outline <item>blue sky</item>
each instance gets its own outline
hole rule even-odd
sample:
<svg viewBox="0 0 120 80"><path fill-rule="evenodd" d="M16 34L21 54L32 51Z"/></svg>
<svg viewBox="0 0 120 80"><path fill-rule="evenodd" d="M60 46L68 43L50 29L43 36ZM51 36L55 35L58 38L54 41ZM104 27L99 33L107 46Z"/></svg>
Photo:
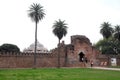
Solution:
<svg viewBox="0 0 120 80"><path fill-rule="evenodd" d="M35 23L31 21L32 20L28 17L28 13L27 11L32 3L39 3L44 7L46 15L44 19L38 23L38 38L39 42L43 44L46 48L51 49L56 47L58 42L58 41L57 37L54 36L52 32L52 28L54 21L59 19L64 20L68 25L68 34L61 40L64 40L66 44L69 44L70 42L70 36L73 35L84 35L89 38L92 43L96 43L98 40L102 38L102 35L99 33L100 29L100 25L104 22L110 22L113 26L118 24L119 26L120 24L120 0L1 0L0 3L0 45L4 44L2 43L7 43L16 44L21 50L21 51L25 48L26 48L32 43L34 43L34 39Z"/></svg>

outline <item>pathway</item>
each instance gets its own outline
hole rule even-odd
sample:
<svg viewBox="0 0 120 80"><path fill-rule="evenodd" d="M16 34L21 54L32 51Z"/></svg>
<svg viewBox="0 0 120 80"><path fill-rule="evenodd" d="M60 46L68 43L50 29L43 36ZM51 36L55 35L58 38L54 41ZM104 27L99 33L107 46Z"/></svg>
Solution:
<svg viewBox="0 0 120 80"><path fill-rule="evenodd" d="M101 67L91 67L95 69L100 69L109 70L113 70L120 71L120 68L113 68ZM91 68L90 66L89 68Z"/></svg>

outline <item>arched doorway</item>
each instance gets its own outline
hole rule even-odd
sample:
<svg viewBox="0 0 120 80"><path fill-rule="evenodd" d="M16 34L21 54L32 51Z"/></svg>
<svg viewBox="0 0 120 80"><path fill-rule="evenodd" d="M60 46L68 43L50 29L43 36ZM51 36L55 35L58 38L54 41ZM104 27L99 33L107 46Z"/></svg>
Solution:
<svg viewBox="0 0 120 80"><path fill-rule="evenodd" d="M82 52L80 52L79 55L79 60L80 62L84 62L85 54Z"/></svg>

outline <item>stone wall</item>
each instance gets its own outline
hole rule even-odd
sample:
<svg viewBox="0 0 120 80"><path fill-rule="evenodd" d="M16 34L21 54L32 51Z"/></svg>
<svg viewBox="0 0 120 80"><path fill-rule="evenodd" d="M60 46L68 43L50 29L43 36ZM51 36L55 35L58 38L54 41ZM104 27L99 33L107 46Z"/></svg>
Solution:
<svg viewBox="0 0 120 80"><path fill-rule="evenodd" d="M98 60L95 58L101 53L93 47L90 41L86 36L80 35L73 35L75 36L71 36L71 44L66 45L67 49L67 65L71 67L71 66L76 67L90 67L90 62L93 61L94 62L94 66L98 66L98 62L97 64ZM83 60L83 61L80 60L81 56L80 54L82 53L84 55ZM87 58L87 63L86 61Z"/></svg>
<svg viewBox="0 0 120 80"><path fill-rule="evenodd" d="M99 55L97 56L98 66L108 67L106 66L112 66L111 59L111 58L115 58L116 60L116 66L120 66L120 55Z"/></svg>
<svg viewBox="0 0 120 80"><path fill-rule="evenodd" d="M100 52L93 47L89 39L86 37L82 35L75 35L71 36L71 43L69 44L65 44L64 41L59 45L59 48L56 48L51 51L51 53L37 53L36 56L36 67L57 67L58 65L58 51L60 54L60 67L89 67L90 65L90 61L93 61L95 66L98 66L98 60L96 58ZM30 68L34 67L34 53L0 53L0 68ZM87 62L84 60L87 59Z"/></svg>
<svg viewBox="0 0 120 80"><path fill-rule="evenodd" d="M0 53L0 68L33 68L34 66L34 53ZM48 53L50 54L39 53L41 54L37 53L36 56L36 67L57 67L58 62L57 61L57 55L56 54ZM64 58L62 55L60 61L61 59L61 66L65 65L64 64Z"/></svg>

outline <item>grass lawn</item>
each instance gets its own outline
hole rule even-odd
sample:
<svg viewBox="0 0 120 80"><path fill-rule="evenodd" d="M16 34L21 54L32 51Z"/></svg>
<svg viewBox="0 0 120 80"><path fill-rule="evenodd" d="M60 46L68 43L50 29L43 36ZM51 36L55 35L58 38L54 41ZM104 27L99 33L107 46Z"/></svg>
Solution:
<svg viewBox="0 0 120 80"><path fill-rule="evenodd" d="M0 69L0 80L120 80L120 71L116 71L104 70L93 69L79 68L59 68L61 69L53 68L43 68L39 69Z"/></svg>

